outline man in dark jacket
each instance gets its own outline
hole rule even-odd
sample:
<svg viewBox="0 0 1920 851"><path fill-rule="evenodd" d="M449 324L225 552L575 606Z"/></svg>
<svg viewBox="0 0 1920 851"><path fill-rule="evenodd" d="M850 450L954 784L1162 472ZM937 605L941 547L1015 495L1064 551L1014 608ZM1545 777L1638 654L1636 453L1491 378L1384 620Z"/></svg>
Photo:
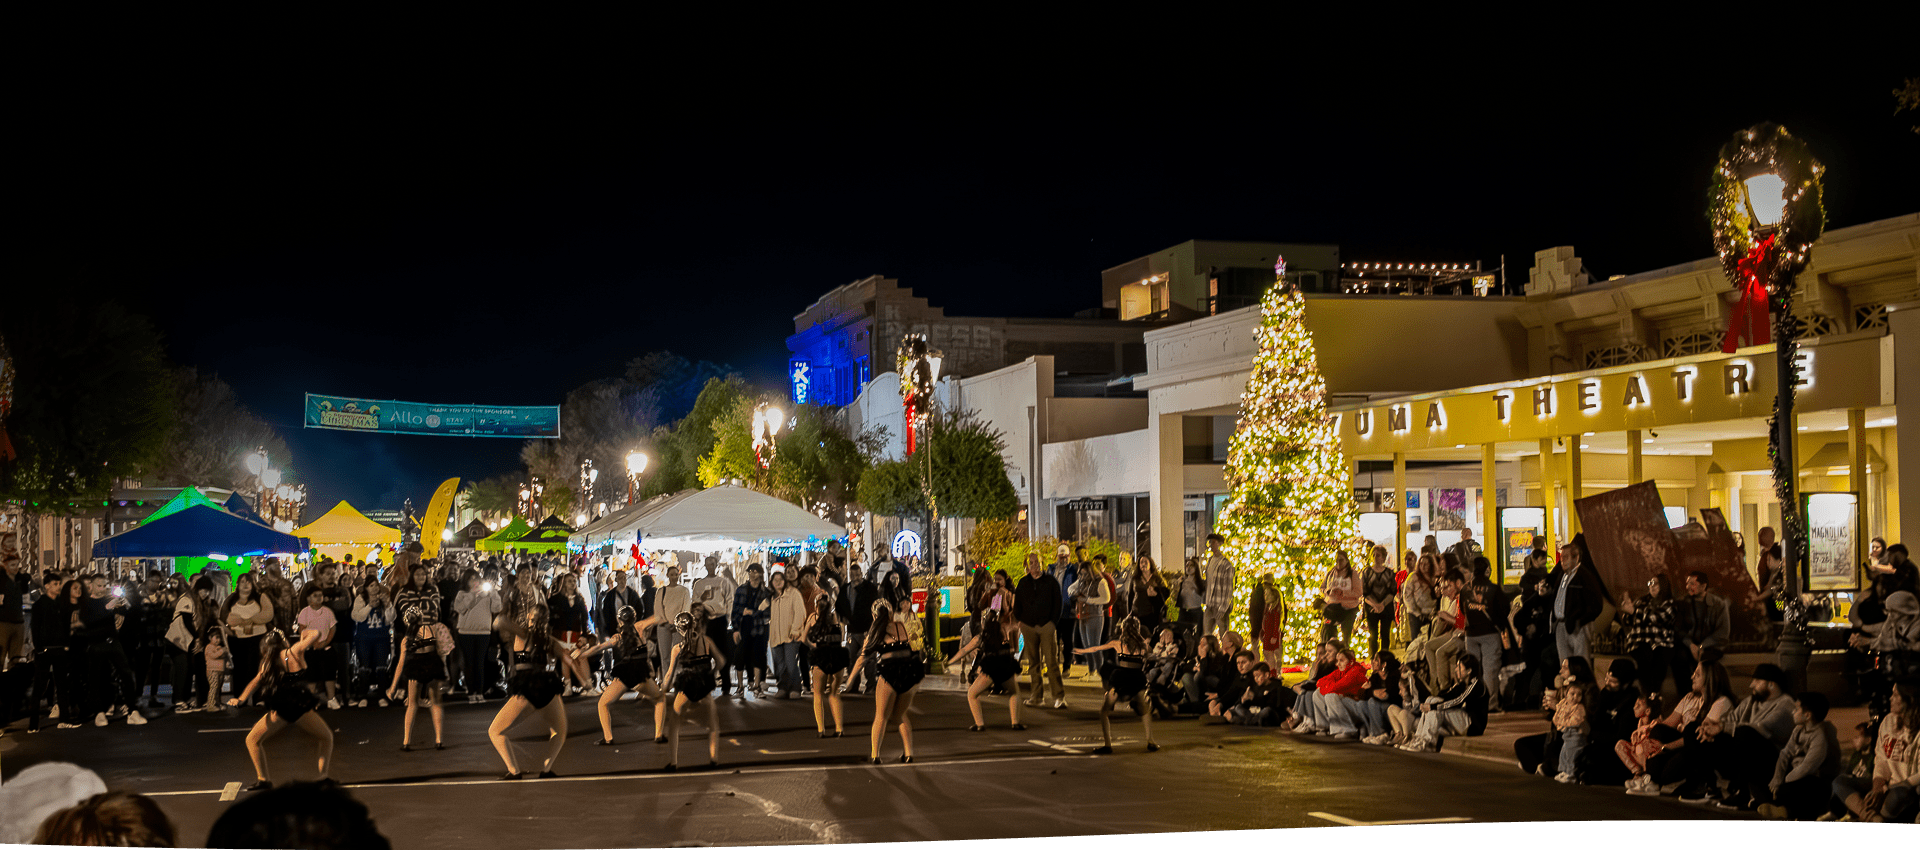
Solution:
<svg viewBox="0 0 1920 851"><path fill-rule="evenodd" d="M1675 674L1680 675L1682 666L1688 679L1699 662L1716 660L1723 655L1730 635L1729 602L1709 590L1709 578L1704 572L1694 571L1685 578L1683 587L1687 595L1675 605L1675 627L1681 639L1680 646L1675 648ZM1676 679L1677 683L1687 680Z"/></svg>
<svg viewBox="0 0 1920 851"><path fill-rule="evenodd" d="M614 570L607 589L601 596L595 618L598 623L610 625L618 625L617 615L621 607L633 607L638 615L642 610L642 596L628 584L626 570ZM610 627L607 631L610 636L615 631ZM642 614L642 619L648 615Z"/></svg>
<svg viewBox="0 0 1920 851"><path fill-rule="evenodd" d="M1015 589L1014 613L1024 642L1023 659L1029 670L1029 696L1026 701L1027 706L1040 706L1044 692L1040 687L1041 665L1046 665L1048 678L1055 695L1055 708L1065 708L1066 704L1056 623L1059 612L1061 593L1058 581L1042 569L1038 556L1030 553L1027 558L1026 575L1019 579Z"/></svg>
<svg viewBox="0 0 1920 851"><path fill-rule="evenodd" d="M873 618L872 607L879 598L879 588L868 573L855 569L840 594L839 608L846 621L849 634L849 647L857 653L866 646L867 634L871 627ZM875 684L877 665L869 664L861 667L858 683L849 683L849 687L855 687L864 693L871 693Z"/></svg>
<svg viewBox="0 0 1920 851"><path fill-rule="evenodd" d="M79 693L71 684L80 680L69 666L81 663L69 651L72 632L71 621L72 611L61 592L66 582L59 574L49 571L43 575L43 595L33 603L31 611L31 632L34 651L32 697L30 705L29 731L39 730L39 707L44 698L50 710L50 720L58 720L63 728L78 728L81 722Z"/></svg>
<svg viewBox="0 0 1920 851"><path fill-rule="evenodd" d="M1587 560L1584 535L1579 535L1560 549L1560 562L1548 576L1550 592L1553 596L1552 613L1552 627L1555 645L1560 659L1564 660L1576 656L1591 659L1587 628L1604 610L1607 593L1601 578Z"/></svg>

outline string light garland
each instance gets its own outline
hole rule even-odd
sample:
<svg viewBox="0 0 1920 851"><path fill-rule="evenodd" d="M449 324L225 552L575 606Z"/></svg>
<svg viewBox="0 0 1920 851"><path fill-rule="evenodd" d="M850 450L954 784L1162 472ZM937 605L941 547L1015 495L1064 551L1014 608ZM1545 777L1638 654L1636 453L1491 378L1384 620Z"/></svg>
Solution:
<svg viewBox="0 0 1920 851"><path fill-rule="evenodd" d="M1247 613L1252 588L1260 576L1272 575L1280 600L1268 599L1267 607L1281 607L1283 660L1305 662L1318 639L1321 616L1313 605L1323 579L1341 548L1355 553L1362 544L1351 496L1351 473L1326 404L1326 381L1318 366L1312 338L1304 322L1304 295L1287 282L1283 257L1276 264L1276 282L1263 299L1252 375L1241 397L1239 423L1230 440L1225 472L1230 488L1217 531L1226 539L1224 550L1243 576L1234 589L1233 627L1254 640Z"/></svg>
<svg viewBox="0 0 1920 851"><path fill-rule="evenodd" d="M1733 314L1721 349L1731 354L1743 336L1749 345L1767 342L1752 331L1756 323L1770 319L1778 359L1793 364L1799 349L1797 319L1791 314L1797 275L1809 261L1812 246L1822 233L1826 220L1823 202L1822 165L1813 158L1806 145L1777 124L1764 123L1739 133L1722 147L1710 183L1708 211L1715 246L1725 273L1743 299ZM1768 453L1784 532L1782 538L1793 551L1790 564L1805 564L1808 545L1804 518L1794 497L1796 471L1788 452L1781 452L1781 413L1793 410L1797 380L1780 381L1769 423ZM1781 206L1776 223L1763 220L1756 207L1762 199L1751 198L1748 180L1760 174L1778 177Z"/></svg>
<svg viewBox="0 0 1920 851"><path fill-rule="evenodd" d="M0 338L0 461L12 460L17 456L5 429L5 421L14 399L15 368L13 359L5 343L4 338Z"/></svg>

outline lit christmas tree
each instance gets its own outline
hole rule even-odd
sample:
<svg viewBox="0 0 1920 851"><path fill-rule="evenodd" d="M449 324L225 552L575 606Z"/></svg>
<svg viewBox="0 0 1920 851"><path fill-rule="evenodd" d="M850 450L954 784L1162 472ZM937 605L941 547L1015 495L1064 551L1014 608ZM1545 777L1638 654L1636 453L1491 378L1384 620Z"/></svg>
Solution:
<svg viewBox="0 0 1920 851"><path fill-rule="evenodd" d="M1250 593L1259 576L1272 574L1280 600L1266 600L1267 609L1282 608L1282 658L1289 662L1305 662L1318 639L1321 617L1312 604L1339 548L1349 547L1349 557L1358 565L1355 549L1361 542L1351 500L1351 473L1342 453L1335 423L1326 410L1326 382L1318 367L1313 341L1304 321L1303 295L1286 281L1284 258L1276 262L1276 282L1263 299L1252 375L1241 397L1240 419L1231 440L1225 473L1231 489L1217 531L1226 538L1225 554L1238 567L1233 624L1252 643L1258 640L1258 627L1248 625ZM1358 633L1354 643L1365 646Z"/></svg>

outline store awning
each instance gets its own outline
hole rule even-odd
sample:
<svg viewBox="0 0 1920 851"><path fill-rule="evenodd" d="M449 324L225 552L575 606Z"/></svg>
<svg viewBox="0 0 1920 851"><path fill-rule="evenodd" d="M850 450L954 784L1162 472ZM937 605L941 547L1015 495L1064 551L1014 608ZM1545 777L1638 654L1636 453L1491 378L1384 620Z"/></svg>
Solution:
<svg viewBox="0 0 1920 851"><path fill-rule="evenodd" d="M309 547L306 540L233 515L214 505L192 505L166 516L150 520L136 528L98 541L92 549L92 558L137 558L247 556L303 552Z"/></svg>

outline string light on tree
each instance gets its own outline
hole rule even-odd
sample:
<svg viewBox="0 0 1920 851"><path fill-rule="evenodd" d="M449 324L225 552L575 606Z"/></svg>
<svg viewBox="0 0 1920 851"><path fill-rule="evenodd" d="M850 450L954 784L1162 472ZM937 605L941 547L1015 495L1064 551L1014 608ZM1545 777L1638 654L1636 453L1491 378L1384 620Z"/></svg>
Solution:
<svg viewBox="0 0 1920 851"><path fill-rule="evenodd" d="M1334 563L1335 553L1344 547L1352 552L1362 545L1351 499L1351 474L1326 405L1326 382L1317 364L1314 344L1304 321L1304 297L1286 278L1283 257L1276 264L1276 282L1263 299L1253 370L1242 396L1238 426L1232 436L1225 470L1230 489L1217 531L1226 538L1225 553L1239 568L1242 580L1236 585L1233 627L1254 641L1247 619L1251 588L1259 576L1272 575L1281 600L1266 603L1282 609L1282 658L1290 662L1305 661L1317 639L1321 617L1312 604L1324 576Z"/></svg>

